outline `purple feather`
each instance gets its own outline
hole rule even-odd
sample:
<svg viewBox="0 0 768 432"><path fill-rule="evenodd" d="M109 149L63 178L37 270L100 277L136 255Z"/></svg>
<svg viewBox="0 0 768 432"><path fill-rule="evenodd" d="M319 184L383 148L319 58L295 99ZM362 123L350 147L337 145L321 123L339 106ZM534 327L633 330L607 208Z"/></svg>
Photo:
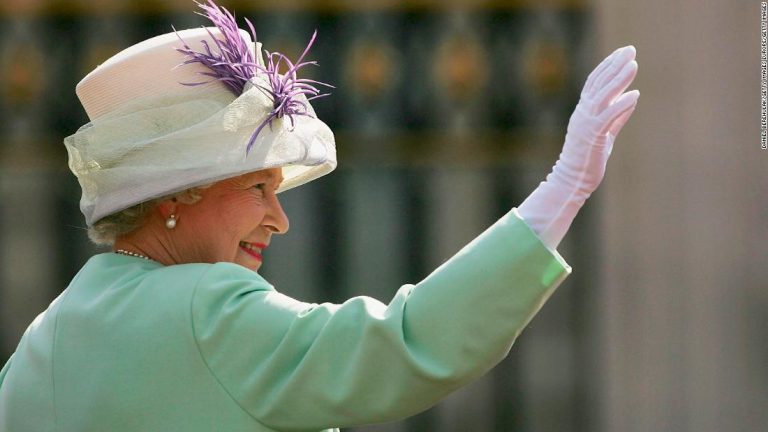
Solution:
<svg viewBox="0 0 768 432"><path fill-rule="evenodd" d="M207 18L219 29L224 39L218 39L208 32L215 45L215 51L206 40L202 42L206 52L196 52L179 36L183 47L176 50L190 57L181 64L201 63L212 71L200 74L221 82L238 97L243 93L246 83L259 72L265 74L271 88L258 85L273 100L273 109L250 137L246 150L247 156L261 130L267 125L271 126L274 119L287 116L293 128L295 124L294 115L310 116L307 105L295 98L302 94L310 100L329 95L320 93L315 84L335 88L331 85L310 79L298 79L297 74L298 70L307 65L318 65L315 61L302 62L317 37L316 30L304 51L296 62L292 62L283 54L266 52L268 60L265 68L256 63L255 56L249 49L249 43L241 35L234 15L224 8L215 4L212 0L208 0L207 4L196 3L204 12L198 14ZM256 33L251 22L245 18L255 43ZM209 83L210 81L180 84L194 86ZM282 76L279 71L283 62L288 71Z"/></svg>

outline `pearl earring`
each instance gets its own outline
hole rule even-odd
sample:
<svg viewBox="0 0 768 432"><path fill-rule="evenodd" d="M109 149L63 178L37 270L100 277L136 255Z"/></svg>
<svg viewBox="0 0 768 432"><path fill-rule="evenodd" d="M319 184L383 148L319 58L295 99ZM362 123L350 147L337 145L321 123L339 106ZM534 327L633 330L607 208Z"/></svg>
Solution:
<svg viewBox="0 0 768 432"><path fill-rule="evenodd" d="M166 228L170 229L174 229L176 226L177 221L175 215L171 214L167 220L166 221Z"/></svg>

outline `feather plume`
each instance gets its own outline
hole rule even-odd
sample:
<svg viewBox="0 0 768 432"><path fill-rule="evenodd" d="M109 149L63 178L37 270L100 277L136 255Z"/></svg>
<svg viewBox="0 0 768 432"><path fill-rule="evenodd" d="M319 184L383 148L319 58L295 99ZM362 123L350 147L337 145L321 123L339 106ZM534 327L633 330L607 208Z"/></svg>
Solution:
<svg viewBox="0 0 768 432"><path fill-rule="evenodd" d="M242 94L247 83L258 73L264 73L271 87L257 85L273 100L273 109L253 133L246 148L246 155L249 153L258 135L267 124L271 128L273 120L287 116L294 127L294 116L299 115L311 116L305 103L296 98L302 94L309 100L330 95L321 93L316 85L334 88L332 85L313 80L297 78L297 71L308 65L317 65L316 61L303 61L316 39L317 31L314 32L304 51L295 63L282 53L265 51L268 59L265 66L257 65L255 54L249 48L249 42L242 37L234 15L224 8L215 4L213 0L208 0L207 4L196 3L204 12L198 14L210 20L221 32L223 39L217 39L209 30L208 34L216 47L211 47L207 41L203 41L204 52L195 51L179 36L183 46L176 49L188 57L181 65L199 63L207 67L210 71L200 73L213 79L208 81L182 84L192 86L202 85L215 80L220 81L238 97ZM254 27L247 18L245 19L255 43L257 41ZM281 67L286 68L285 74L280 74Z"/></svg>

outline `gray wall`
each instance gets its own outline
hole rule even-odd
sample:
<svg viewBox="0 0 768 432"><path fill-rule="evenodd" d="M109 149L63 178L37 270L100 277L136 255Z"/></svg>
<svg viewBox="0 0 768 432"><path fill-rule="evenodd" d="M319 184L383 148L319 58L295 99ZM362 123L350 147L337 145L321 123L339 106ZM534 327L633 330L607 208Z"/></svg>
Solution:
<svg viewBox="0 0 768 432"><path fill-rule="evenodd" d="M756 1L648 1L640 2L597 0L596 7L600 50L631 42L637 46L640 69L635 86L642 90L639 106L613 155L599 201L601 257L598 267L601 293L595 318L602 371L594 379L600 382L600 431L759 431L768 425L768 227L768 151L760 149L759 137L759 46L760 4Z"/></svg>

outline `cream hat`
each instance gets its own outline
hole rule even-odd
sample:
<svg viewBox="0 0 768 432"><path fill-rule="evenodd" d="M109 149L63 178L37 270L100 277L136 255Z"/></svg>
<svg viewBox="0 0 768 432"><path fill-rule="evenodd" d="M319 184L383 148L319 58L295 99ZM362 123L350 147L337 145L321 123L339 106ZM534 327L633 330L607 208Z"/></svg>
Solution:
<svg viewBox="0 0 768 432"><path fill-rule="evenodd" d="M238 29L231 14L209 2L210 6L201 5L216 26L174 32L155 37L123 50L89 73L76 87L76 92L91 121L64 140L69 156L69 167L79 180L83 192L80 207L89 226L103 217L142 202L245 173L273 167L283 167L284 180L278 192L298 186L330 172L337 166L334 136L328 126L317 118L305 95L317 96L317 89L294 77L299 65L283 75L277 73L281 60L292 66L280 53L269 54L266 66L261 53L261 44L252 40L248 32ZM240 85L241 91L231 89L231 78L218 76L215 68L196 59L207 53L229 58L234 69L252 71ZM248 50L242 65L232 60L231 44L233 39Z"/></svg>

